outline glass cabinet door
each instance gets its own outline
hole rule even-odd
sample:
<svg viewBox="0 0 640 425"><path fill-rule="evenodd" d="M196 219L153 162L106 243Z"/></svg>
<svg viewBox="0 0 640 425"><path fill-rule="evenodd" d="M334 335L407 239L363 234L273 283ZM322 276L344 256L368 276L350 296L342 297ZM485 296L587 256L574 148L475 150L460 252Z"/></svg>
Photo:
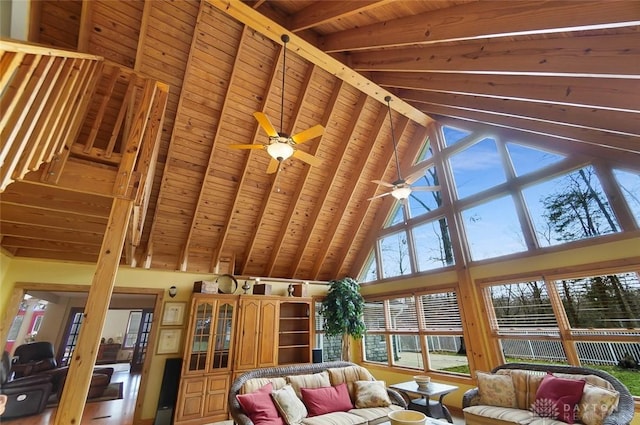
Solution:
<svg viewBox="0 0 640 425"><path fill-rule="evenodd" d="M212 359L210 367L212 370L228 368L230 359L230 352L232 341L234 309L235 304L222 301L218 303L216 311L216 321L213 342Z"/></svg>
<svg viewBox="0 0 640 425"><path fill-rule="evenodd" d="M214 304L209 302L201 302L196 308L193 333L193 337L191 343L191 350L188 369L191 371L200 370L205 370L207 361L207 355L209 347L212 325Z"/></svg>

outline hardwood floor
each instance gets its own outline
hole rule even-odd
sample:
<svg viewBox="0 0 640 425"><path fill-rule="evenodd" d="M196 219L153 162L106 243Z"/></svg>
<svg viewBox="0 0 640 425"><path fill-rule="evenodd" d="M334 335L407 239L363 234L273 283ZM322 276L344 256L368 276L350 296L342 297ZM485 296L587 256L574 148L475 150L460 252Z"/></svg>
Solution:
<svg viewBox="0 0 640 425"><path fill-rule="evenodd" d="M100 402L96 402L86 403L81 423L78 425L132 425L136 399L140 382L140 374L130 374L128 370L116 370L113 375L111 382L123 382L123 399ZM1 420L2 424L13 425L53 425L57 408L47 408L42 414L10 420Z"/></svg>

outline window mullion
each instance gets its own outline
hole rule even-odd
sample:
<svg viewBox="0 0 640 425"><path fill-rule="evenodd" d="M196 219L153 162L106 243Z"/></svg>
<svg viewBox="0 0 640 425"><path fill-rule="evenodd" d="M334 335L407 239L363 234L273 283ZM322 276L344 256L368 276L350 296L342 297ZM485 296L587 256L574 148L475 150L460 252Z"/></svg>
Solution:
<svg viewBox="0 0 640 425"><path fill-rule="evenodd" d="M557 290L557 287L554 282L551 282L545 278L544 279L551 305L555 314L562 344L569 364L580 366L580 361L577 352L576 347L571 334L571 327L562 303L562 300Z"/></svg>

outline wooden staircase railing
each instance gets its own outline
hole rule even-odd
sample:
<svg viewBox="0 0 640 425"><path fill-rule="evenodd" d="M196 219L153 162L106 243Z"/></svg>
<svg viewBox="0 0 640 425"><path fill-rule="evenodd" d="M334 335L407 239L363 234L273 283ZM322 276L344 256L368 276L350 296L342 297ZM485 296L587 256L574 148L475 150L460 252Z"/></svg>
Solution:
<svg viewBox="0 0 640 425"><path fill-rule="evenodd" d="M82 122L97 79L102 69L103 59L97 56L72 52L2 40L0 46L0 194L11 182L23 179L27 172L37 170L44 162L48 162L75 138Z"/></svg>

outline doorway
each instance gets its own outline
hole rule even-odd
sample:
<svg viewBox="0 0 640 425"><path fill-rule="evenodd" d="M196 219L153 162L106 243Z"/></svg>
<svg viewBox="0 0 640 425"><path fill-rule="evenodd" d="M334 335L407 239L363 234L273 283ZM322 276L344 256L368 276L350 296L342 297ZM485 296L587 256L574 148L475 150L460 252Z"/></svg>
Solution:
<svg viewBox="0 0 640 425"><path fill-rule="evenodd" d="M5 316L4 323L9 332L4 336L7 343L11 336L13 347L5 343L6 350L12 353L16 346L28 341L24 337L34 341L50 340L57 348L56 355L59 366L67 365L76 346L79 332L82 325L84 307L86 303L89 287L81 285L66 285L17 283L6 313L15 317ZM126 312L127 320L131 316L134 320L125 321L121 331L112 331L115 346L118 333L122 333L122 340L114 357L116 361L114 377L120 372L132 378L122 378L143 391L148 378L144 372L146 363L150 363L147 353L147 346L152 339L153 331L152 327L154 312L161 310L163 290L140 288L123 288L115 287L108 310ZM44 311L35 318L27 318L23 303L24 297L38 301L38 308L33 310ZM139 391L134 391L129 388L124 394L124 399L130 398L128 405L134 407L133 417L139 417L140 413L136 408L142 404L138 400ZM29 326L38 328L35 332L23 330L22 334L14 330L23 328L17 322L29 322ZM128 350L124 350L125 340ZM97 367L105 367L105 363ZM105 330L107 325L105 317Z"/></svg>

